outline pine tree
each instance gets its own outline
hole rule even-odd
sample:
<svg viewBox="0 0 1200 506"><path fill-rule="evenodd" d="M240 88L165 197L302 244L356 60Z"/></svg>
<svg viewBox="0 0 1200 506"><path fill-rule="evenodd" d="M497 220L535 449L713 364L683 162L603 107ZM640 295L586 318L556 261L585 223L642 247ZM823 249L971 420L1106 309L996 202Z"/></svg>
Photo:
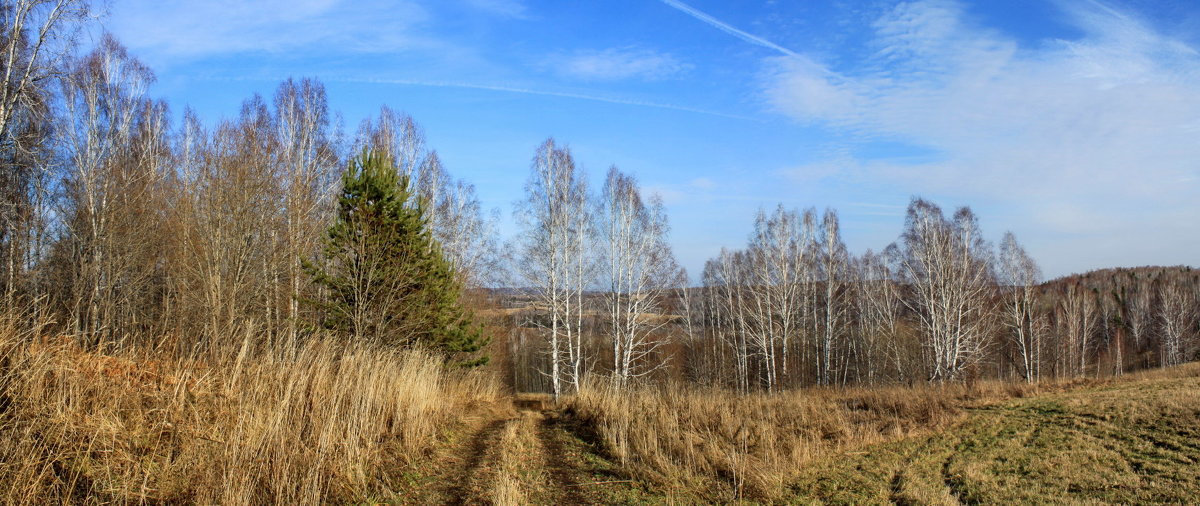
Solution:
<svg viewBox="0 0 1200 506"><path fill-rule="evenodd" d="M325 237L322 264L305 262L304 267L326 296L314 303L323 315L320 322L323 327L357 339L404 347L421 347L451 354L477 352L487 341L460 302L461 284L429 230L422 204L411 191L409 177L398 175L392 157L377 152L365 151L349 163L343 175L336 216ZM486 362L486 356L469 362L479 364Z"/></svg>

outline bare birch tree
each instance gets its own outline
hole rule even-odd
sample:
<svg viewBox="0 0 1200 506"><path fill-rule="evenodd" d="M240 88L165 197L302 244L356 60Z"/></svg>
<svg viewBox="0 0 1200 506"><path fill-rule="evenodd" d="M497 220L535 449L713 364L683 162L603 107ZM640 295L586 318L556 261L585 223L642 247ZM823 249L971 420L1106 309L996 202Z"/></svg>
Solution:
<svg viewBox="0 0 1200 506"><path fill-rule="evenodd" d="M1010 341L1016 346L1019 356L1021 373L1026 382L1033 382L1039 379L1045 329L1045 322L1035 310L1037 284L1040 282L1040 269L1035 262L1018 242L1010 231L1002 239L1000 249L1000 280L1004 294L1004 305L1005 323Z"/></svg>
<svg viewBox="0 0 1200 506"><path fill-rule="evenodd" d="M58 130L69 168L65 178L67 226L75 271L70 305L74 332L93 345L110 339L116 332L125 333L132 329L119 327L119 313L132 308L133 300L149 294L145 269L156 264L146 251L159 243L146 241L144 234L153 234L153 213L143 207L162 192L157 187L167 158L165 106L145 99L146 88L155 80L152 73L113 38L105 34L96 50L73 63L62 87L64 113Z"/></svg>
<svg viewBox="0 0 1200 506"><path fill-rule="evenodd" d="M756 215L755 228L747 253L749 278L740 281L752 303L746 306L752 319L746 323L763 361L764 380L769 390L780 384L783 379L790 377L789 365L790 353L802 332L803 284L812 265L815 213L810 209L802 213L786 209L781 205L769 216L761 211Z"/></svg>
<svg viewBox="0 0 1200 506"><path fill-rule="evenodd" d="M903 299L908 308L917 318L928 354L928 378L932 381L960 379L967 368L982 357L992 323L990 300L993 284L988 247L979 232L976 219L969 208L959 208L952 220L946 220L939 207L918 197L909 205L904 233L898 246L890 249L897 274L912 293Z"/></svg>
<svg viewBox="0 0 1200 506"><path fill-rule="evenodd" d="M1149 278L1135 279L1132 290L1128 293L1126 302L1127 308L1127 315L1126 320L1133 342L1133 350L1139 353L1148 346L1155 329L1157 321L1154 309L1155 288ZM1142 361L1140 365L1144 367L1149 366L1148 362Z"/></svg>
<svg viewBox="0 0 1200 506"><path fill-rule="evenodd" d="M429 218L431 231L441 246L446 257L454 266L468 287L480 287L499 283L503 278L497 235L498 214L494 211L490 214L484 213L474 185L451 177L444 168L436 152L431 152L420 165L417 183L417 194L421 198Z"/></svg>
<svg viewBox="0 0 1200 506"><path fill-rule="evenodd" d="M526 199L518 204L516 217L523 230L519 242L521 258L516 263L516 268L524 283L534 292L539 308L545 312L544 318L537 318L534 323L542 329L549 344L549 377L556 400L568 387L577 388L585 365L582 333L583 309L583 294L594 271L590 264L588 245L593 232L584 178L567 149L558 145L551 138L539 147L533 161L531 174L526 186Z"/></svg>
<svg viewBox="0 0 1200 506"><path fill-rule="evenodd" d="M273 258L273 249L279 246L279 232L285 229L279 203L283 200L278 164L271 163L278 148L273 116L262 99L256 96L244 102L239 118L222 122L208 135L193 120L185 120L181 151L183 159L174 211L178 231L175 262L178 270L172 280L186 316L180 319L192 341L186 345L193 351L217 351L235 339L258 334L271 319L271 272L278 267Z"/></svg>
<svg viewBox="0 0 1200 506"><path fill-rule="evenodd" d="M451 176L443 166L441 159L436 152L428 151L423 131L412 117L384 106L376 118L364 121L360 127L356 144L360 147L368 147L394 157L399 175L409 177L414 181L419 200L428 217L433 235L439 242L445 255L455 267L468 287L478 287L498 283L506 276L502 271L497 235L498 212L484 213L474 185Z"/></svg>
<svg viewBox="0 0 1200 506"><path fill-rule="evenodd" d="M663 299L685 283L682 270L677 264L666 238L669 228L661 199L655 196L645 202L635 180L614 167L609 170L597 210L607 282L605 306L613 356L613 376L619 387L659 370L666 365L666 360L654 356L665 340L660 336L653 336L670 321L662 317Z"/></svg>
<svg viewBox="0 0 1200 506"><path fill-rule="evenodd" d="M1197 304L1192 291L1188 290L1183 281L1179 279L1163 279L1160 288L1160 297L1161 301L1159 317L1161 324L1160 355L1162 365L1167 366L1179 365L1190 359L1193 351L1195 336L1195 322L1197 315Z"/></svg>
<svg viewBox="0 0 1200 506"><path fill-rule="evenodd" d="M19 284L31 285L25 276L46 252L47 235L52 212L50 208L53 179L49 162L52 157L51 125L54 121L52 106L53 79L62 75L73 50L74 36L87 20L91 3L80 0L13 0L0 3L0 142L0 282L0 302L5 310L14 310Z"/></svg>
<svg viewBox="0 0 1200 506"><path fill-rule="evenodd" d="M427 154L424 132L411 116L396 111L387 106L382 106L377 118L364 120L359 128L354 151L358 152L365 148L389 156L394 160L400 175L409 177L413 180L418 179L415 174L420 168Z"/></svg>
<svg viewBox="0 0 1200 506"><path fill-rule="evenodd" d="M901 315L903 307L900 291L895 282L884 257L869 250L862 255L857 263L859 286L857 301L858 305L858 320L860 325L864 351L863 358L866 371L865 379L869 383L875 383L880 377L886 360L890 360L898 380L903 380L906 371L903 365L903 354L899 340Z"/></svg>
<svg viewBox="0 0 1200 506"><path fill-rule="evenodd" d="M732 354L734 385L739 392L746 393L750 388L750 345L747 335L747 322L744 310L746 291L744 287L745 253L741 252L729 251L723 248L718 256L706 263L702 276L706 294L710 301L707 305L711 312L708 324L712 330L714 342L722 342Z"/></svg>
<svg viewBox="0 0 1200 506"><path fill-rule="evenodd" d="M283 205L282 258L269 262L282 269L273 280L273 328L281 328L287 343L295 343L300 315L300 301L308 282L300 266L301 260L313 256L317 249L318 240L329 218L329 197L332 192L338 161L329 130L330 124L325 87L314 79L287 80L279 86L274 97L275 117L274 127L277 138L280 183L283 187Z"/></svg>
<svg viewBox="0 0 1200 506"><path fill-rule="evenodd" d="M836 211L827 208L821 222L820 239L818 246L820 275L823 287L823 330L819 344L819 369L818 382L823 385L832 384L835 380L833 375L836 371L834 353L845 337L845 333L848 329L849 307L847 303L849 256L845 246L841 239L839 223Z"/></svg>
<svg viewBox="0 0 1200 506"><path fill-rule="evenodd" d="M1075 282L1065 287L1060 300L1061 325L1061 357L1064 362L1062 369L1067 374L1080 376L1085 374L1096 326L1097 302L1095 292Z"/></svg>

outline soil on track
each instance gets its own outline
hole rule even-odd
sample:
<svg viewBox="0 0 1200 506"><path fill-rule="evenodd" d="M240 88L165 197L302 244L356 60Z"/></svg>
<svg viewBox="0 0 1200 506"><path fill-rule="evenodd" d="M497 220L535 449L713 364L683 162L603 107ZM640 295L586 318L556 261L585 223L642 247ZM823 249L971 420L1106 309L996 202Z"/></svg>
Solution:
<svg viewBox="0 0 1200 506"><path fill-rule="evenodd" d="M412 490L407 500L412 503L462 505L499 504L547 504L578 505L641 502L626 497L632 482L617 473L617 467L604 459L596 445L583 439L559 411L535 403L515 414L471 423L451 438L433 458L433 469Z"/></svg>

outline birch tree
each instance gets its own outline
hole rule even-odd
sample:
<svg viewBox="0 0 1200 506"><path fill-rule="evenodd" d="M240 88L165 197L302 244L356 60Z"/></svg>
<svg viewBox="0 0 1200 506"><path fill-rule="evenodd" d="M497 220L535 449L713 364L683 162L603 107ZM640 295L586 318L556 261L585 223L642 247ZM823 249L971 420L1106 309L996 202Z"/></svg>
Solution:
<svg viewBox="0 0 1200 506"><path fill-rule="evenodd" d="M137 299L152 293L145 284L156 259L148 258L148 250L159 243L146 241L143 235L154 233L153 212L143 207L160 194L157 185L167 156L165 106L146 99L144 94L154 78L148 67L133 57L112 37L105 34L96 50L73 62L62 86L64 114L58 130L69 169L65 176L67 231L74 271L71 284L71 328L86 341L95 344L108 340L116 333L126 333L131 329L119 327L120 313L129 310Z"/></svg>
<svg viewBox="0 0 1200 506"><path fill-rule="evenodd" d="M356 143L360 148L367 148L392 156L400 176L409 177L414 181L417 195L429 219L432 233L441 245L445 254L468 287L479 287L500 282L503 277L497 234L498 215L495 211L484 213L474 185L460 179L455 179L444 167L441 159L435 151L428 151L424 132L412 117L383 106L376 118L365 120L360 127Z"/></svg>
<svg viewBox="0 0 1200 506"><path fill-rule="evenodd" d="M275 117L274 125L277 138L279 171L283 194L282 258L270 263L281 267L283 280L275 276L272 307L282 309L274 319L275 327L282 328L287 342L294 343L297 337L297 323L300 318L300 301L303 297L306 278L299 261L316 253L318 237L328 217L329 201L337 164L337 158L329 130L330 123L325 87L314 79L287 80L278 86L274 97Z"/></svg>
<svg viewBox="0 0 1200 506"><path fill-rule="evenodd" d="M429 218L431 231L440 244L446 257L454 266L468 287L479 287L499 283L503 278L497 235L498 214L494 211L488 215L483 210L474 185L460 179L454 179L443 167L437 152L431 152L420 165L416 189Z"/></svg>
<svg viewBox="0 0 1200 506"><path fill-rule="evenodd" d="M655 356L665 339L655 336L669 321L662 317L664 297L684 284L683 274L666 240L669 228L663 202L656 196L644 201L635 179L614 167L609 170L597 208L600 236L603 245L606 285L605 305L608 330L612 348L614 381L620 386L658 371L666 365L666 360Z"/></svg>
<svg viewBox="0 0 1200 506"><path fill-rule="evenodd" d="M819 246L819 258L820 274L823 286L823 329L819 349L819 369L818 382L823 385L832 384L835 379L833 375L835 371L834 356L835 350L845 336L845 332L848 328L849 306L847 302L849 255L841 238L837 212L831 209L827 209L822 219Z"/></svg>
<svg viewBox="0 0 1200 506"><path fill-rule="evenodd" d="M1195 328L1197 313L1196 303L1193 292L1187 289L1182 279L1162 279L1160 287L1160 296L1161 302L1159 316L1161 328L1160 355L1162 365L1167 366L1179 365L1190 359L1195 337Z"/></svg>
<svg viewBox="0 0 1200 506"><path fill-rule="evenodd" d="M738 392L747 393L750 387L750 345L747 336L747 322L744 310L746 291L743 286L745 258L745 253L732 251L722 248L718 256L706 262L702 277L711 312L708 324L711 328L715 342L723 342L733 357L733 382Z"/></svg>
<svg viewBox="0 0 1200 506"><path fill-rule="evenodd" d="M1096 294L1091 290L1078 283L1072 283L1065 287L1061 297L1060 308L1062 322L1060 326L1063 367L1064 372L1079 376L1085 374L1089 355L1096 326L1097 305Z"/></svg>
<svg viewBox="0 0 1200 506"><path fill-rule="evenodd" d="M786 209L780 204L770 216L761 211L756 215L755 228L747 253L749 277L741 281L751 299L745 308L753 320L746 321L763 361L764 378L769 390L781 383L780 373L786 378L790 375L789 366L790 352L802 331L803 284L812 263L812 246L814 238L814 212L810 209L803 213Z"/></svg>
<svg viewBox="0 0 1200 506"><path fill-rule="evenodd" d="M1158 318L1154 310L1155 287L1149 278L1137 279L1135 274L1131 274L1134 278L1131 291L1127 296L1126 304L1127 308L1127 314L1126 321L1133 341L1133 349L1140 354L1148 345L1154 332ZM1142 367L1149 367L1148 363L1142 362Z"/></svg>
<svg viewBox="0 0 1200 506"><path fill-rule="evenodd" d="M521 257L515 267L526 286L533 290L539 308L545 312L545 318L537 318L533 323L543 330L549 349L549 376L553 393L556 399L569 388L577 388L584 368L583 331L583 294L594 273L588 247L593 232L583 172L577 168L569 150L550 139L539 147L532 163L530 178L526 184L526 199L518 204L515 216L522 229L518 245Z"/></svg>
<svg viewBox="0 0 1200 506"><path fill-rule="evenodd" d="M905 229L898 246L890 249L897 274L912 293L902 299L915 318L923 336L928 358L928 378L932 381L959 380L967 368L981 358L989 336L992 317L989 299L993 284L988 246L979 233L977 221L969 208L960 208L951 220L947 220L937 205L916 197L908 208Z"/></svg>
<svg viewBox="0 0 1200 506"><path fill-rule="evenodd" d="M178 231L173 288L180 299L181 329L195 339L187 345L196 352L217 351L245 336L258 335L271 320L271 272L277 269L273 249L279 247L279 231L283 229L280 203L283 199L278 164L272 163L278 148L273 116L262 97L255 96L245 102L238 119L222 121L211 133L202 130L194 119L185 119L181 142L182 162L173 212Z"/></svg>
<svg viewBox="0 0 1200 506"><path fill-rule="evenodd" d="M381 107L378 117L365 119L360 125L355 143L355 150L360 151L365 149L391 157L395 162L399 175L416 180L416 175L427 154L424 132L411 116L396 111L385 105Z"/></svg>
<svg viewBox="0 0 1200 506"><path fill-rule="evenodd" d="M867 383L874 383L879 378L885 359L890 360L893 368L899 379L904 380L903 356L899 339L899 331L902 309L901 293L895 282L884 257L868 250L861 256L856 264L858 268L859 291L856 300L858 307L858 320L861 328Z"/></svg>
<svg viewBox="0 0 1200 506"><path fill-rule="evenodd" d="M1045 322L1035 311L1036 288L1040 280L1040 269L1035 262L1018 242L1010 231L1002 239L1000 249L1000 279L1004 293L1004 314L1008 337L1018 351L1021 374L1026 382L1034 382L1040 378L1040 370Z"/></svg>
<svg viewBox="0 0 1200 506"><path fill-rule="evenodd" d="M53 181L48 162L52 156L51 125L54 121L52 107L53 79L63 75L73 49L74 36L87 20L91 3L80 0L13 0L0 3L0 256L0 301L8 311L14 309L19 285L43 253L50 216L50 191Z"/></svg>

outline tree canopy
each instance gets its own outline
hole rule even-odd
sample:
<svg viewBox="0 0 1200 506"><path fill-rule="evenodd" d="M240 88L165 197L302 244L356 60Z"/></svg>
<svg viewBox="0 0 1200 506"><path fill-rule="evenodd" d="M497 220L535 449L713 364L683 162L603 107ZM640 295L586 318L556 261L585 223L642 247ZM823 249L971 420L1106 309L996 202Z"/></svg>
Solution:
<svg viewBox="0 0 1200 506"><path fill-rule="evenodd" d="M399 175L392 157L382 152L365 150L351 161L344 172L334 220L326 232L321 263L306 262L305 268L326 295L315 302L321 311L321 326L359 339L405 347L423 347L451 354L478 352L487 341L459 300L462 286L436 240L431 235L422 202L414 196L408 175ZM470 362L481 363L487 360L483 357Z"/></svg>

